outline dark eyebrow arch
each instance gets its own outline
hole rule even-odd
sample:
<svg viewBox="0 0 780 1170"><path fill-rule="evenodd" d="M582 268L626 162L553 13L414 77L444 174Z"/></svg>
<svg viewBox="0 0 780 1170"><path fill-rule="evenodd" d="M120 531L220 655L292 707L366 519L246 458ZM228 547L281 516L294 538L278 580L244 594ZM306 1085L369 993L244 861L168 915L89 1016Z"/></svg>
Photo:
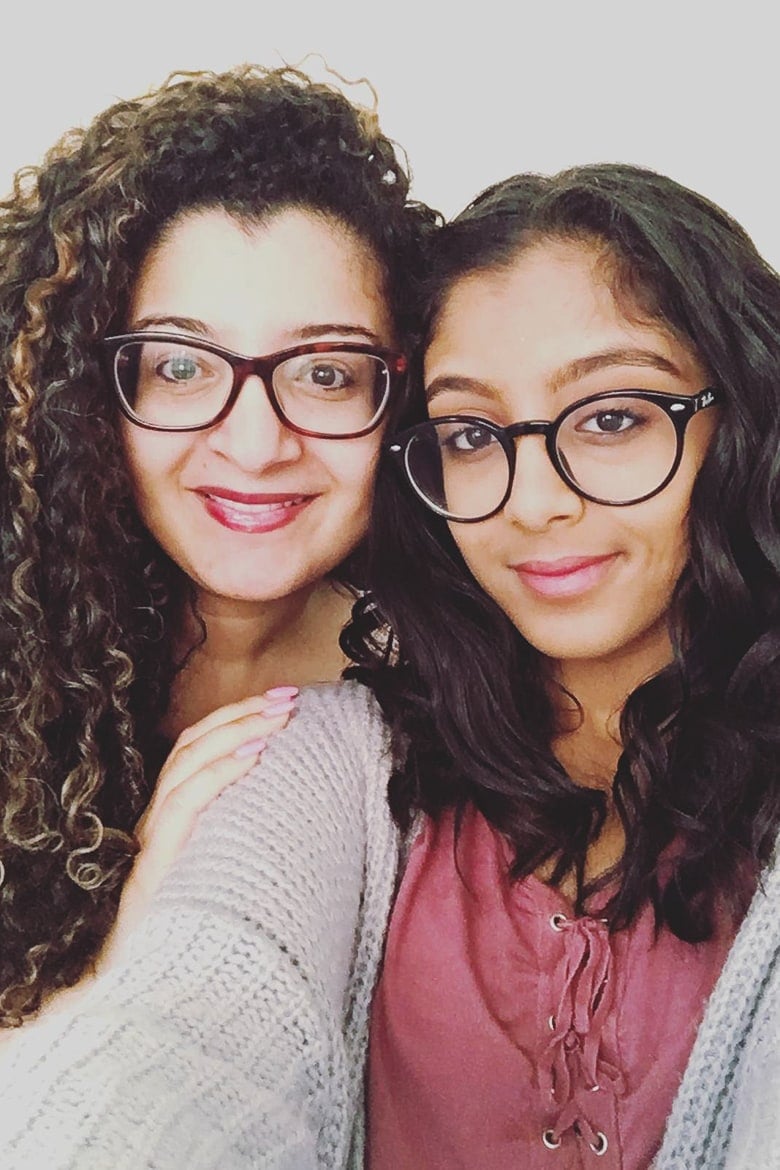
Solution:
<svg viewBox="0 0 780 1170"><path fill-rule="evenodd" d="M653 368L676 377L682 376L679 368L670 360L654 350L631 347L610 349L575 359L556 370L548 380L549 389L555 393L570 383L577 381L594 372L619 366L633 366L643 368ZM446 392L459 393L493 399L497 392L487 383L475 378L443 374L433 380L426 390L427 401L431 401L438 395Z"/></svg>
<svg viewBox="0 0 780 1170"><path fill-rule="evenodd" d="M378 335L366 327L348 323L326 323L324 324L315 324L303 326L293 331L298 336L304 340L314 339L334 334L344 337L350 337L361 338L373 344L381 345L382 341Z"/></svg>
<svg viewBox="0 0 780 1170"><path fill-rule="evenodd" d="M434 379L426 389L427 402L431 402L437 395L448 392L465 394L492 399L496 398L496 393L488 384L473 378L461 376L452 376L444 374Z"/></svg>
<svg viewBox="0 0 780 1170"><path fill-rule="evenodd" d="M192 334L198 334L208 338L214 338L211 329L205 322L193 318L173 316L146 316L130 323L128 327L128 332L141 332L153 329L160 329L170 332L180 331Z"/></svg>
<svg viewBox="0 0 780 1170"><path fill-rule="evenodd" d="M291 344L295 344L295 339L306 341L329 337L335 334L342 338L355 338L379 346L384 345L379 336L366 327L350 323L315 323L290 330ZM132 322L128 328L128 332L140 332L153 329L162 329L166 331L180 331L216 340L215 334L208 324L198 319L175 316L147 316Z"/></svg>
<svg viewBox="0 0 780 1170"><path fill-rule="evenodd" d="M681 377L681 371L672 361L656 351L642 348L627 347L606 350L575 359L557 370L548 381L549 388L555 392L567 384L580 380L589 374L600 370L622 365L657 369L676 377Z"/></svg>

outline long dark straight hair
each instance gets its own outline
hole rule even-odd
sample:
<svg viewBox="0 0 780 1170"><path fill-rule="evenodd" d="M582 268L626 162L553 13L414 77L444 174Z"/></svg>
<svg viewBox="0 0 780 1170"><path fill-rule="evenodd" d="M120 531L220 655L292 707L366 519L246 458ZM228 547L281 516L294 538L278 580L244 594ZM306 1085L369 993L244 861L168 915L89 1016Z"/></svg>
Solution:
<svg viewBox="0 0 780 1170"><path fill-rule="evenodd" d="M371 594L358 607L344 644L359 665L355 673L373 688L393 730L395 764L389 790L392 812L403 827L418 809L432 815L472 803L513 845L515 879L553 862L552 882L576 875L578 912L594 892L613 882L606 913L613 928L624 927L650 900L659 926L665 922L680 938L695 941L711 936L716 910L741 915L776 839L780 811L780 281L739 226L711 202L659 174L627 165L594 165L547 177L520 174L485 191L435 238L424 298L425 337L430 341L452 286L470 274L506 269L531 243L558 238L598 248L612 292L628 312L663 323L692 345L724 396L720 425L696 482L690 506L690 560L677 586L670 614L674 661L630 696L621 717L622 753L613 783L614 805L625 829L626 849L614 869L594 882L585 882L585 858L606 817L606 794L575 784L550 751L556 718L544 681L544 661L471 577L444 522L422 509L391 466L383 466L376 495L370 554ZM417 370L402 426L424 418L421 372ZM661 878L659 858L670 843L676 842L671 877Z"/></svg>

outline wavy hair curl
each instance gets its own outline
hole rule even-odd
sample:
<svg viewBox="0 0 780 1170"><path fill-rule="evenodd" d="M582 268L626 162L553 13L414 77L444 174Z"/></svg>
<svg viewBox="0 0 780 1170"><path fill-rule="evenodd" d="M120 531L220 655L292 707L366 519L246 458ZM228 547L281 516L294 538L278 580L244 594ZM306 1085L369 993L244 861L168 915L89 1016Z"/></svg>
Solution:
<svg viewBox="0 0 780 1170"><path fill-rule="evenodd" d="M780 279L758 254L745 232L717 206L662 175L638 167L605 164L576 168L552 177L518 175L485 191L436 237L424 296L425 338L430 341L453 286L468 275L507 269L527 247L546 240L576 241L595 251L605 278L627 314L661 322L692 345L725 398L717 433L695 483L690 508L690 559L677 587L670 614L674 661L629 697L621 717L622 752L611 791L627 840L622 859L596 882L585 882L585 857L606 816L606 794L575 784L550 752L557 721L541 658L471 577L446 525L414 499L392 466L382 466L375 500L370 557L371 597L359 605L344 644L359 666L354 673L373 687L394 731L395 768L390 784L391 807L403 826L417 809L432 815L473 802L514 847L513 877L520 878L552 861L554 884L571 872L576 878L578 913L596 891L616 882L605 912L615 930L628 924L649 900L659 926L665 923L683 940L709 938L719 909L739 918L772 851L780 824ZM403 426L425 417L419 368ZM671 842L679 842L669 881L658 862ZM382 622L390 624L396 639L382 638Z"/></svg>
<svg viewBox="0 0 780 1170"><path fill-rule="evenodd" d="M2 397L4 469L0 497L0 1025L16 1025L52 992L79 979L112 924L121 887L135 853L132 829L148 797L161 759L156 729L167 706L174 671L171 625L187 591L178 571L145 530L136 512L119 442L116 410L100 368L96 342L122 322L142 257L182 211L218 207L253 223L287 205L324 213L350 229L372 249L383 271L389 303L403 343L411 325L408 308L424 239L436 216L410 199L407 168L369 110L351 103L340 89L314 82L298 70L245 66L220 74L175 75L154 93L107 108L87 129L71 132L48 153L41 167L19 172L11 196L0 204L0 393Z"/></svg>

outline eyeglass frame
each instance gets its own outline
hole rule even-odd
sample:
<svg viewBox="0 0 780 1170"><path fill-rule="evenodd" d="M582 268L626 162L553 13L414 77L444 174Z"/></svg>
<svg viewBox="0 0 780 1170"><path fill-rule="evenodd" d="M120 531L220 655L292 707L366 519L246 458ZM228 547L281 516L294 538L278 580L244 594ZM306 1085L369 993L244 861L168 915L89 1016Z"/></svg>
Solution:
<svg viewBox="0 0 780 1170"><path fill-rule="evenodd" d="M468 415L449 415L426 420L388 438L384 446L409 485L424 505L443 519L457 523L478 523L495 515L503 509L511 495L516 472L517 454L516 438L530 435L543 435L548 457L555 471L567 486L581 498L604 506L625 507L644 502L663 491L677 473L682 459L686 428L691 419L702 410L722 402L722 393L715 387L709 386L694 395L676 395L660 391L634 390L618 390L601 392L578 400L565 408L552 421L530 420L503 427L483 417ZM561 427L569 416L584 406L613 398L629 398L652 402L663 409L674 426L677 443L675 458L669 471L660 484L651 491L627 501L605 500L583 490L566 471L557 449L557 436ZM412 440L428 426L441 423L470 423L490 431L498 440L506 456L508 468L507 488L499 504L484 515L464 518L456 516L439 507L421 492L409 471L407 455Z"/></svg>
<svg viewBox="0 0 780 1170"><path fill-rule="evenodd" d="M219 424L230 414L248 377L259 376L276 416L283 425L294 432L308 437L328 439L349 439L362 437L377 429L387 411L394 388L408 370L408 358L400 352L357 342L312 342L286 348L268 355L253 357L240 354L207 340L171 332L140 331L106 337L100 343L106 369L118 398L120 410L130 422L144 429L168 433L186 433L207 430ZM146 421L136 414L127 400L121 387L116 369L117 356L123 346L130 343L147 341L187 345L213 354L226 360L233 372L233 382L224 405L213 419L206 423L183 426L162 425ZM355 353L378 358L388 370L388 385L383 401L369 424L358 431L332 434L306 429L290 421L282 410L273 385L273 376L277 367L290 358L317 353Z"/></svg>

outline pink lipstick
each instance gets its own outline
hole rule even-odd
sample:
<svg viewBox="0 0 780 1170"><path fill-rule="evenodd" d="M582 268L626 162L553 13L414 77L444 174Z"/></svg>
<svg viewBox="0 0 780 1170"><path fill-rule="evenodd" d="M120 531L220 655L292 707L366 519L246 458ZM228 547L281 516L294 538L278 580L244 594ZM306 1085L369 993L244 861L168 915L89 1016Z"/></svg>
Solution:
<svg viewBox="0 0 780 1170"><path fill-rule="evenodd" d="M549 561L527 561L511 566L517 574L524 585L540 596L551 598L573 598L599 584L608 573L618 554L614 553L596 557L566 557Z"/></svg>
<svg viewBox="0 0 780 1170"><path fill-rule="evenodd" d="M195 489L209 515L222 526L232 531L251 534L271 532L284 527L293 522L315 497L311 495L288 493L244 493L223 487L201 486Z"/></svg>

